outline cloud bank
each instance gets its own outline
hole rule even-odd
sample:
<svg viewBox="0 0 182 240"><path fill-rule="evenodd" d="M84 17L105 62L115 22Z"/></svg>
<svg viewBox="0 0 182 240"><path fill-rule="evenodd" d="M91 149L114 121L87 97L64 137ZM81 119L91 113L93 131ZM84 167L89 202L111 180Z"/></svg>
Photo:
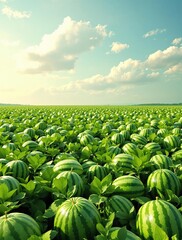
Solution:
<svg viewBox="0 0 182 240"><path fill-rule="evenodd" d="M18 65L19 70L25 73L41 73L46 72L66 70L70 70L74 69L75 63L80 55L84 52L92 50L100 44L103 40L105 38L111 34L106 30L106 26L100 25L93 27L90 22L78 21L73 21L70 17L66 17L63 22L53 33L47 34L42 37L41 42L37 45L27 48L19 60Z"/></svg>
<svg viewBox="0 0 182 240"><path fill-rule="evenodd" d="M104 92L121 92L128 88L132 88L138 85L142 85L156 81L167 81L175 79L180 81L182 69L182 47L171 46L166 49L162 51L160 50L153 53L149 55L145 61L136 60L131 58L121 62L117 65L111 68L109 74L105 75L98 74L89 78L81 80L74 81L60 87L59 91L68 91L68 92L77 90L88 91L93 94Z"/></svg>
<svg viewBox="0 0 182 240"><path fill-rule="evenodd" d="M4 7L3 7L1 11L2 13L3 14L10 18L18 19L29 18L30 18L31 14L30 13L25 11L21 11L15 10L7 6L6 6Z"/></svg>

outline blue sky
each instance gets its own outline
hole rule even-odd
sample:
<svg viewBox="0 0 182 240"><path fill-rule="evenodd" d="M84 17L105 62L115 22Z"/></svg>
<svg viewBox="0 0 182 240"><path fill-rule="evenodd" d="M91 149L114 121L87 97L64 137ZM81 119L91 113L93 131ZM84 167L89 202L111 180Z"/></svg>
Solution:
<svg viewBox="0 0 182 240"><path fill-rule="evenodd" d="M144 103L169 103L182 102L182 0L176 0L85 0L33 0L29 1L15 0L0 0L0 92L0 103L43 104L51 105L84 104L118 104L122 105Z"/></svg>

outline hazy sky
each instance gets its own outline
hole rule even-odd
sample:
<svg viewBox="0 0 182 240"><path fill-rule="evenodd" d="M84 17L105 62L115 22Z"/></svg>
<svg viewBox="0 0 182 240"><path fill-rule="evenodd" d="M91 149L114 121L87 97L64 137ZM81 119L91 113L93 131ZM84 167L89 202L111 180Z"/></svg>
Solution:
<svg viewBox="0 0 182 240"><path fill-rule="evenodd" d="M182 102L182 0L0 0L0 103L43 104L55 105L66 104L119 104L156 103L167 103Z"/></svg>

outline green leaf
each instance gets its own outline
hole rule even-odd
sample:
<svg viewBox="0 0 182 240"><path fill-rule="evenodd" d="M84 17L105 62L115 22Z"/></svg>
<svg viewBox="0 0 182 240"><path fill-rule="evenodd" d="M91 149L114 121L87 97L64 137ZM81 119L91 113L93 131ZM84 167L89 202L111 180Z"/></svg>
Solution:
<svg viewBox="0 0 182 240"><path fill-rule="evenodd" d="M141 196L131 199L134 200L140 204L142 205L151 200L150 198L144 196Z"/></svg>
<svg viewBox="0 0 182 240"><path fill-rule="evenodd" d="M48 231L42 235L42 240L50 240L54 238L58 233L56 230L50 230Z"/></svg>
<svg viewBox="0 0 182 240"><path fill-rule="evenodd" d="M113 175L109 174L103 178L101 182L102 188L107 187L112 183L112 176Z"/></svg>
<svg viewBox="0 0 182 240"><path fill-rule="evenodd" d="M113 224L114 219L115 217L115 213L113 213L115 212L111 213L108 219L108 223L107 221L105 228L107 229L105 230L110 230Z"/></svg>
<svg viewBox="0 0 182 240"><path fill-rule="evenodd" d="M41 156L37 155L33 156L34 155L29 155L28 154L27 159L31 166L34 170L35 172L46 160L46 156Z"/></svg>
<svg viewBox="0 0 182 240"><path fill-rule="evenodd" d="M99 204L101 200L101 196L100 196L96 194L91 194L89 197L89 202L90 200L93 204L98 205L99 205Z"/></svg>
<svg viewBox="0 0 182 240"><path fill-rule="evenodd" d="M26 240L42 240L42 237L36 236L37 235L33 235Z"/></svg>
<svg viewBox="0 0 182 240"><path fill-rule="evenodd" d="M127 231L126 227L121 227L123 228L115 229L116 228L111 228L110 234L109 235L109 239L112 240L125 240L127 236Z"/></svg>
<svg viewBox="0 0 182 240"><path fill-rule="evenodd" d="M143 162L142 162L141 158L135 155L133 155L133 159L134 158L132 163L134 167L138 169L142 166Z"/></svg>
<svg viewBox="0 0 182 240"><path fill-rule="evenodd" d="M99 195L101 194L101 190L102 186L101 181L96 177L94 177L94 179L91 183L90 185L90 189L91 193L95 193Z"/></svg>
<svg viewBox="0 0 182 240"><path fill-rule="evenodd" d="M60 177L59 179L55 178L53 181L53 185L62 193L66 195L67 193L68 182L66 177Z"/></svg>
<svg viewBox="0 0 182 240"><path fill-rule="evenodd" d="M26 189L29 194L33 193L35 189L36 185L36 182L32 180L31 179L28 183L24 184L22 183L21 185Z"/></svg>
<svg viewBox="0 0 182 240"><path fill-rule="evenodd" d="M18 189L16 189L9 191L9 190L8 186L4 183L3 183L1 184L0 185L0 198L3 202L11 198L13 195L17 190Z"/></svg>
<svg viewBox="0 0 182 240"><path fill-rule="evenodd" d="M102 224L100 223L99 222L96 226L97 229L99 233L103 235L104 236L106 236L106 230Z"/></svg>
<svg viewBox="0 0 182 240"><path fill-rule="evenodd" d="M95 240L108 240L108 238L102 235L97 235L95 238Z"/></svg>

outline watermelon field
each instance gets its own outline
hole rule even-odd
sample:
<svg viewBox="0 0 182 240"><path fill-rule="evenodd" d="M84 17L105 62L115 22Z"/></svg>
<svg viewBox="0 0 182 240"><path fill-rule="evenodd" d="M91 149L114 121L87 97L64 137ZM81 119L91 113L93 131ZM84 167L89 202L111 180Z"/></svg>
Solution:
<svg viewBox="0 0 182 240"><path fill-rule="evenodd" d="M0 240L50 240L54 239L67 240L138 240L142 239L153 240L182 240L182 106L164 106L159 106L0 106L0 117Z"/></svg>

